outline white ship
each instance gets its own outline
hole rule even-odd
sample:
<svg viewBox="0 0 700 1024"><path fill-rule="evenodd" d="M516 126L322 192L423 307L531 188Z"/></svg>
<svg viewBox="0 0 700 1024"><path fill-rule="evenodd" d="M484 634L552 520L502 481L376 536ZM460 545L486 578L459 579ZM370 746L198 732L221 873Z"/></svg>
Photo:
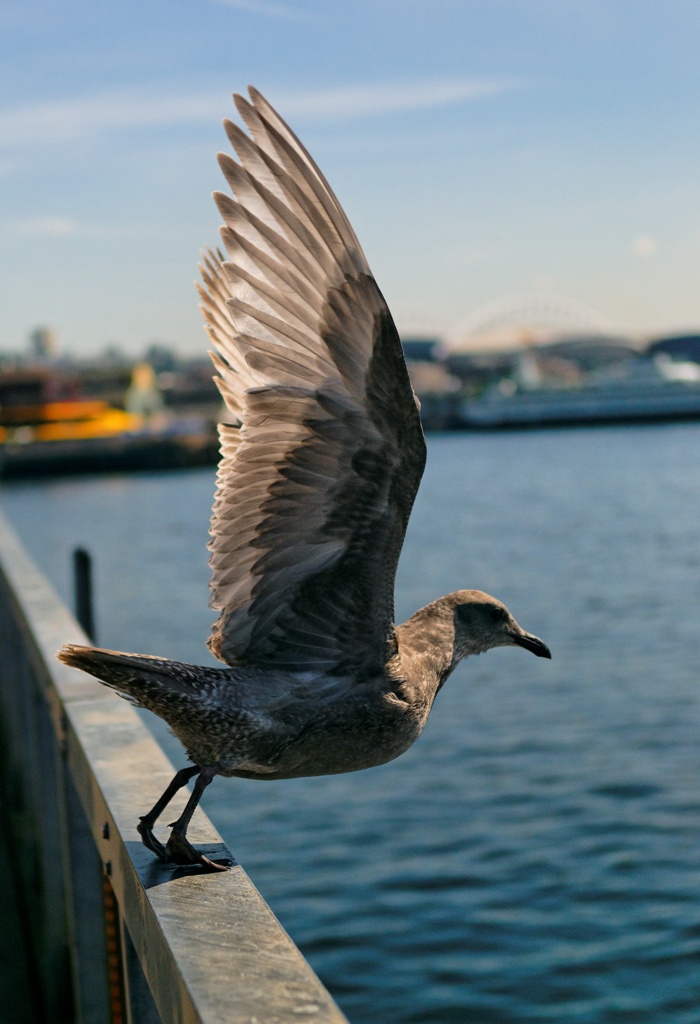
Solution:
<svg viewBox="0 0 700 1024"><path fill-rule="evenodd" d="M637 359L631 362L625 375L591 376L583 382L564 387L548 385L539 381L523 367L518 380L505 379L489 387L480 398L462 401L458 414L464 426L472 428L498 428L700 418L700 364L671 361L666 355L651 359Z"/></svg>

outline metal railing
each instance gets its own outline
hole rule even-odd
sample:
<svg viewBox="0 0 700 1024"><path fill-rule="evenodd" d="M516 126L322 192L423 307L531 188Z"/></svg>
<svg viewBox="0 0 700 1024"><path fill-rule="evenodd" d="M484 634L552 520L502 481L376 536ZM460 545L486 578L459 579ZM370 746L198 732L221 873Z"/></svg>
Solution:
<svg viewBox="0 0 700 1024"><path fill-rule="evenodd" d="M19 905L19 935L10 937L19 955L27 958L30 978L27 1019L54 1024L341 1024L346 1020L239 865L213 875L161 863L143 847L135 827L140 809L153 803L175 771L132 707L98 682L56 661L55 652L63 642L87 642L80 628L30 559L0 514L0 784L5 837L10 837L11 878L0 879L0 885L11 885ZM231 855L201 809L193 819L189 835L209 853Z"/></svg>

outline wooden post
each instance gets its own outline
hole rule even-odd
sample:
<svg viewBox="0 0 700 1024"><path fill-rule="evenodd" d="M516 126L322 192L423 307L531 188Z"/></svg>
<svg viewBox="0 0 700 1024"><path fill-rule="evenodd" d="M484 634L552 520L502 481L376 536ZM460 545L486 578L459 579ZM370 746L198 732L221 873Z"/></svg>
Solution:
<svg viewBox="0 0 700 1024"><path fill-rule="evenodd" d="M94 619L92 577L92 559L88 551L82 548L76 548L73 553L74 585L75 610L76 618L88 638L94 643L96 639Z"/></svg>

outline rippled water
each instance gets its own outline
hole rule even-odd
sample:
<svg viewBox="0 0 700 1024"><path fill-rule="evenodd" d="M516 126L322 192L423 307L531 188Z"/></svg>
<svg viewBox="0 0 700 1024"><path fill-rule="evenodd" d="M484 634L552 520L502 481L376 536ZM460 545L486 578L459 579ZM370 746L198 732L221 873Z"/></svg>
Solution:
<svg viewBox="0 0 700 1024"><path fill-rule="evenodd" d="M519 650L498 650L463 664L439 696L425 734L406 755L389 765L354 775L274 783L219 780L207 793L206 808L246 869L355 1024L438 1024L516 1022L697 1024L700 1016L700 425L431 438L428 469L410 527L398 584L398 615L403 617L437 595L462 586L480 587L502 597L525 628L545 638L554 652L551 664ZM206 472L5 486L0 501L28 546L63 595L70 600L69 553L76 544L87 545L96 557L98 640L106 645L208 662L203 643L213 614L206 607L206 530L214 473ZM179 746L156 723L157 733L180 764Z"/></svg>

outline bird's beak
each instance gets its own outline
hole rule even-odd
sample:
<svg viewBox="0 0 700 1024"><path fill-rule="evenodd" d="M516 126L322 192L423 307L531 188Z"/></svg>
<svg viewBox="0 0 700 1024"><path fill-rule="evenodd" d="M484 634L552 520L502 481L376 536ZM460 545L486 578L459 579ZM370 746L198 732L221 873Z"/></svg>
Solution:
<svg viewBox="0 0 700 1024"><path fill-rule="evenodd" d="M511 635L514 644L518 645L528 650L537 656L551 659L552 656L549 648L543 641L534 635L523 632L513 632Z"/></svg>

